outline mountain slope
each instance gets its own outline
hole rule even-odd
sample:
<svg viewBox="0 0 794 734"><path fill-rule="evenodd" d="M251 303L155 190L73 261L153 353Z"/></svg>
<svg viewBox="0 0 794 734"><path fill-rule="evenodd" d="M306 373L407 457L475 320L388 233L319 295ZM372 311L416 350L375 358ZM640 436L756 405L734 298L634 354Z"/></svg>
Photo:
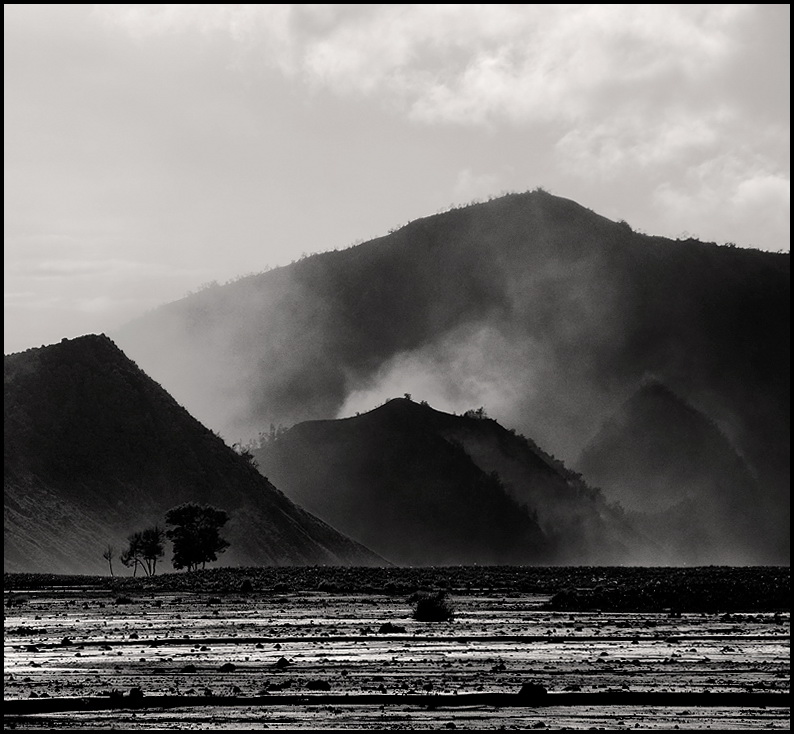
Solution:
<svg viewBox="0 0 794 734"><path fill-rule="evenodd" d="M605 424L586 448L577 465L590 481L597 483L611 500L621 502L640 526L682 563L766 563L784 558L787 552L788 520L782 513L782 508L765 507L768 498L746 464L714 423L659 382L653 381L642 386Z"/></svg>
<svg viewBox="0 0 794 734"><path fill-rule="evenodd" d="M651 375L714 419L746 458L777 507L789 507L790 365L789 256L643 235L565 199L537 191L513 195L417 220L384 237L345 250L307 257L289 266L203 291L158 309L120 329L115 337L125 350L204 422L234 439L249 437L268 426L354 413L407 391L453 411L484 404L503 424L513 426L570 463L578 455L596 427L631 395Z"/></svg>
<svg viewBox="0 0 794 734"><path fill-rule="evenodd" d="M443 564L610 563L628 560L632 551L639 552L640 538L601 497L536 446L481 415L453 416L404 399L395 399L366 414L342 420L304 422L286 431L254 451L262 472L273 478L290 497L326 519L344 532L396 562L408 564Z"/></svg>
<svg viewBox="0 0 794 734"><path fill-rule="evenodd" d="M219 561L225 565L374 564L384 561L293 504L217 436L194 419L104 336L88 336L4 357L4 569L11 571L38 571L67 573L104 572L103 548L109 541L121 549L129 533L163 521L166 509L183 502L208 503L226 510L231 518L223 533L232 545Z"/></svg>

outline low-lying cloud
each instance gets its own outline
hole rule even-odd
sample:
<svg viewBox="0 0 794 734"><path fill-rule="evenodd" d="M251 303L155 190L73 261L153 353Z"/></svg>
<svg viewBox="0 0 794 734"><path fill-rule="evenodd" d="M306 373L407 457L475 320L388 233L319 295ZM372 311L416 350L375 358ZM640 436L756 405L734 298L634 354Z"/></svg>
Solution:
<svg viewBox="0 0 794 734"><path fill-rule="evenodd" d="M532 392L532 372L545 368L548 359L540 345L524 337L516 341L504 335L496 326L484 324L465 325L450 332L439 342L408 353L400 353L386 363L368 380L366 385L349 393L337 417L346 417L358 412L366 412L392 398L410 394L415 401L426 400L436 409L452 413L485 407L489 414L514 419L517 406Z"/></svg>

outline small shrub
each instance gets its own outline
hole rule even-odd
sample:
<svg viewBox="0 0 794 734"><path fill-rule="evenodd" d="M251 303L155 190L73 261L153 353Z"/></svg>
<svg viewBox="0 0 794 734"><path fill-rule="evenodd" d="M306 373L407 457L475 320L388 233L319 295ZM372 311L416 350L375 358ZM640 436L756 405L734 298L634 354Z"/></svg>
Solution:
<svg viewBox="0 0 794 734"><path fill-rule="evenodd" d="M454 608L448 600L445 592L442 591L435 594L427 594L417 595L416 601L412 615L415 620L425 622L448 621L454 618Z"/></svg>

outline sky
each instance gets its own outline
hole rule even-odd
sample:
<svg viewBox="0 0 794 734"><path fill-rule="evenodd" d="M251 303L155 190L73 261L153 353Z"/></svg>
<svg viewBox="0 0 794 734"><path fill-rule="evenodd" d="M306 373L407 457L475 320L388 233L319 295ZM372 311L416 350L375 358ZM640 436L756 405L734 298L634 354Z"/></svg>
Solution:
<svg viewBox="0 0 794 734"><path fill-rule="evenodd" d="M214 281L222 283L321 251L344 248L455 205L540 187L649 234L689 237L772 251L790 251L790 5L194 5L4 5L4 351L10 353L89 333L109 332L131 319Z"/></svg>

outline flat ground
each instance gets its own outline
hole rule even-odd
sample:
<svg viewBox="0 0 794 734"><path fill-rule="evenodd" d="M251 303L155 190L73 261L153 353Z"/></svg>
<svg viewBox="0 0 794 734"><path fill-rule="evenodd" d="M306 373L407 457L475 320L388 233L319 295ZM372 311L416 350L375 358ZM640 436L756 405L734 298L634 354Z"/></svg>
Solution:
<svg viewBox="0 0 794 734"><path fill-rule="evenodd" d="M372 588L371 571L359 589L330 572L301 573L287 569L266 578L242 571L144 580L6 576L5 580L4 727L23 729L346 729L534 728L611 729L790 729L790 710L781 698L790 691L790 615L775 601L756 600L751 611L656 609L643 611L551 610L553 593L526 590L528 571L499 572L498 583L465 582L440 568L417 580L415 570L392 569L382 589ZM450 622L420 622L412 619L411 585L437 589L447 583L456 614ZM613 586L619 571L587 569L573 580L586 592ZM543 686L549 693L539 697L517 695L527 682ZM566 600L583 598L568 586ZM789 569L778 569L776 575L788 579ZM631 602L621 593L619 607Z"/></svg>

